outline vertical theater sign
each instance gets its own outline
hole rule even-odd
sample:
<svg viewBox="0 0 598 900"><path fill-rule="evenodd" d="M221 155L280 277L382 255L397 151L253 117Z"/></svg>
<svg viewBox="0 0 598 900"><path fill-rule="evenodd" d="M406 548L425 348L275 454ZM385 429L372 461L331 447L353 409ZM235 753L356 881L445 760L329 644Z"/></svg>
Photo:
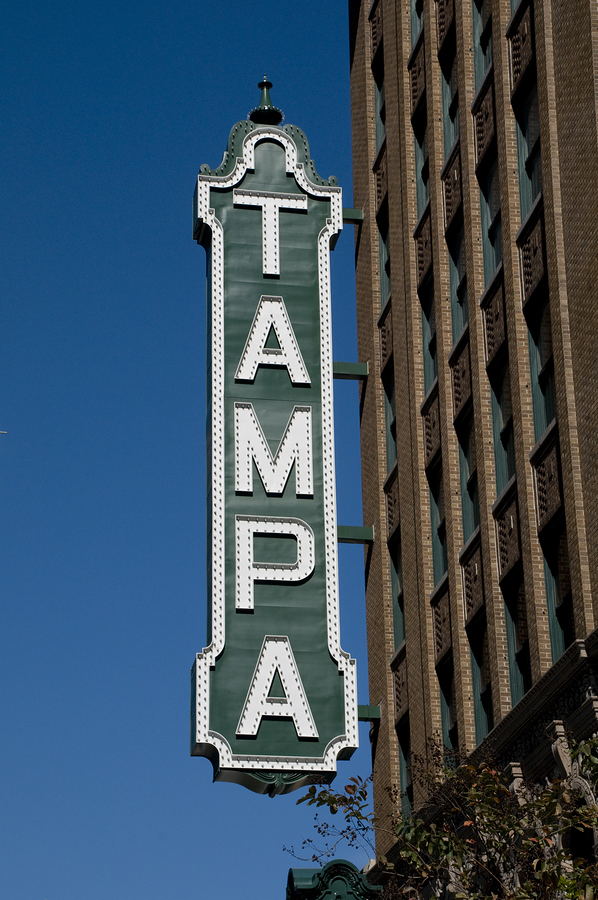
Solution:
<svg viewBox="0 0 598 900"><path fill-rule="evenodd" d="M265 75L260 106L234 127L220 167L201 166L193 206L193 236L207 251L208 339L208 536L209 646L197 655L192 671L191 754L210 758L217 780L238 782L260 793L282 793L314 781L333 778L337 759L348 758L358 744L355 663L340 647L333 423L333 384L329 252L342 227L341 187L317 175L303 131L291 125L280 127L282 115L271 103Z"/></svg>

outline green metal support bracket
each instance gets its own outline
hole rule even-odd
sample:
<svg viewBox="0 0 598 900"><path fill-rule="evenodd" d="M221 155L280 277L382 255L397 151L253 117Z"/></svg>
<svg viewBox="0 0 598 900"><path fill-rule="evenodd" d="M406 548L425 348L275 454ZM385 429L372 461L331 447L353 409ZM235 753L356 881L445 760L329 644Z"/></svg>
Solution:
<svg viewBox="0 0 598 900"><path fill-rule="evenodd" d="M346 224L351 224L358 225L362 222L364 217L362 209L348 208L343 208L342 212L343 218L343 222Z"/></svg>
<svg viewBox="0 0 598 900"><path fill-rule="evenodd" d="M359 380L367 378L369 371L369 367L368 363L342 362L333 362L333 377L337 379L352 380Z"/></svg>
<svg viewBox="0 0 598 900"><path fill-rule="evenodd" d="M374 542L374 531L372 526L337 526L337 539L339 543L367 544Z"/></svg>
<svg viewBox="0 0 598 900"><path fill-rule="evenodd" d="M380 722L381 718L381 713L380 706L364 705L359 704L358 707L358 721Z"/></svg>

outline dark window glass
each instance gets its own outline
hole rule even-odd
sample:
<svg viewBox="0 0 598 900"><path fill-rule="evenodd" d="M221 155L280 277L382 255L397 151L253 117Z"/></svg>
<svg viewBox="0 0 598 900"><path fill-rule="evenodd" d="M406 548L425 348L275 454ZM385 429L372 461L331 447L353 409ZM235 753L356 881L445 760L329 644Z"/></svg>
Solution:
<svg viewBox="0 0 598 900"><path fill-rule="evenodd" d="M447 570L447 557L446 526L444 508L442 463L438 461L428 469L427 474L429 486L431 521L431 535L433 562L434 584L437 585Z"/></svg>
<svg viewBox="0 0 598 900"><path fill-rule="evenodd" d="M396 429L395 395L393 361L392 357L382 373L382 381L384 389L385 403L385 429L386 443L387 471L391 470L395 463L397 458Z"/></svg>
<svg viewBox="0 0 598 900"><path fill-rule="evenodd" d="M476 457L474 425L472 413L459 424L457 431L459 445L460 479L464 541L466 542L479 524L479 504Z"/></svg>
<svg viewBox="0 0 598 900"><path fill-rule="evenodd" d="M546 298L543 303L532 310L525 311L527 320L530 358L530 368L535 439L539 439L556 415L556 404L554 378L554 369L550 309Z"/></svg>
<svg viewBox="0 0 598 900"><path fill-rule="evenodd" d="M458 747L458 736L454 689L454 674L452 657L444 662L437 670L440 690L442 733L444 746L449 750L456 750Z"/></svg>
<svg viewBox="0 0 598 900"><path fill-rule="evenodd" d="M415 151L416 181L417 214L419 219L422 215L429 199L429 162L427 144L427 131L426 110L424 108L414 123Z"/></svg>
<svg viewBox="0 0 598 900"><path fill-rule="evenodd" d="M523 581L519 581L508 585L503 588L507 637L511 697L512 705L516 705L531 687L531 674L525 591Z"/></svg>
<svg viewBox="0 0 598 900"><path fill-rule="evenodd" d="M494 374L491 380L491 395L496 473L497 494L501 493L510 479L515 473L515 464L514 443L510 380L508 367L504 366L499 372Z"/></svg>
<svg viewBox="0 0 598 900"><path fill-rule="evenodd" d="M449 253L450 294L452 322L452 331L453 343L459 337L468 319L467 291L465 261L464 237L462 224L455 233L447 242Z"/></svg>
<svg viewBox="0 0 598 900"><path fill-rule="evenodd" d="M479 90L486 74L493 62L492 33L491 0L473 0L473 28L474 52L475 90Z"/></svg>
<svg viewBox="0 0 598 900"><path fill-rule="evenodd" d="M385 201L379 213L377 220L379 236L379 261L380 281L381 309L383 309L389 298L391 293L391 276L389 235L388 212L387 204Z"/></svg>
<svg viewBox="0 0 598 900"><path fill-rule="evenodd" d="M427 394L437 376L437 357L436 334L435 308L433 282L429 280L420 293L420 298L422 313L422 330L424 374L424 389Z"/></svg>
<svg viewBox="0 0 598 900"><path fill-rule="evenodd" d="M480 183L481 197L482 240L484 264L484 276L485 286L488 286L502 259L502 237L500 203L500 191L497 160L495 158Z"/></svg>
<svg viewBox="0 0 598 900"><path fill-rule="evenodd" d="M393 615L395 650L402 644L405 638L404 604L403 595L402 561L400 540L396 540L393 545L390 551L391 582L393 605Z"/></svg>
<svg viewBox="0 0 598 900"><path fill-rule="evenodd" d="M530 91L516 111L517 130L518 167L521 213L521 220L525 219L542 188L541 156L540 149L540 122L539 118L537 84Z"/></svg>
<svg viewBox="0 0 598 900"><path fill-rule="evenodd" d="M401 787L401 805L403 817L411 815L413 804L413 789L411 769L411 751L409 721L408 718L401 722L397 728L397 732L399 747L399 763Z"/></svg>
<svg viewBox="0 0 598 900"><path fill-rule="evenodd" d="M481 615L468 629L468 633L471 653L472 679L476 741L477 745L485 738L493 726L492 696L489 661L487 628L485 616Z"/></svg>
<svg viewBox="0 0 598 900"><path fill-rule="evenodd" d="M444 142L444 159L447 160L454 145L459 135L459 104L457 82L457 70L454 55L449 62L442 67L442 99Z"/></svg>
<svg viewBox="0 0 598 900"><path fill-rule="evenodd" d="M412 47L414 46L421 31L423 24L423 0L410 0L410 5L411 41Z"/></svg>
<svg viewBox="0 0 598 900"><path fill-rule="evenodd" d="M550 535L542 540L549 625L553 663L557 661L574 638L570 571L566 530L562 529L559 533Z"/></svg>

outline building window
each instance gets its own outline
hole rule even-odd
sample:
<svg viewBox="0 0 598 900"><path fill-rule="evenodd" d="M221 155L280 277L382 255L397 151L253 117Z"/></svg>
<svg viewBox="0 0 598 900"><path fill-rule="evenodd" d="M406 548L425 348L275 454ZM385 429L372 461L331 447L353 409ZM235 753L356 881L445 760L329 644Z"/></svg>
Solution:
<svg viewBox="0 0 598 900"><path fill-rule="evenodd" d="M455 701L454 674L452 655L438 667L437 672L440 692L442 734L443 743L447 750L458 750L458 734Z"/></svg>
<svg viewBox="0 0 598 900"><path fill-rule="evenodd" d="M393 542L390 552L391 588L392 592L393 608L394 637L395 649L399 649L405 638L404 602L403 597L402 558L400 539L398 539Z"/></svg>
<svg viewBox="0 0 598 900"><path fill-rule="evenodd" d="M447 555L446 532L443 491L443 478L441 461L437 460L427 471L429 487L431 522L431 534L433 565L434 585L438 584L447 570Z"/></svg>
<svg viewBox="0 0 598 900"><path fill-rule="evenodd" d="M457 340L468 320L467 292L465 262L464 239L463 226L461 225L452 237L447 239L449 255L450 293L452 324L452 332L453 344Z"/></svg>
<svg viewBox="0 0 598 900"><path fill-rule="evenodd" d="M484 613L476 618L468 628L468 633L471 655L472 677L476 741L479 745L493 727L492 697L489 661L487 627Z"/></svg>
<svg viewBox="0 0 598 900"><path fill-rule="evenodd" d="M417 214L420 219L429 200L429 162L426 138L427 130L426 111L425 107L413 123L415 142L416 189L417 203Z"/></svg>
<svg viewBox="0 0 598 900"><path fill-rule="evenodd" d="M406 716L397 727L397 733L399 748L399 764L401 795L401 807L402 815L406 817L411 815L413 804L413 789L411 767L411 753L409 719Z"/></svg>
<svg viewBox="0 0 598 900"><path fill-rule="evenodd" d="M374 78L375 112L375 124L376 152L377 154L386 136L386 130L385 126L386 116L385 99L384 72L383 61L381 60L373 72Z"/></svg>
<svg viewBox="0 0 598 900"><path fill-rule="evenodd" d="M384 390L385 402L385 428L386 446L387 472L389 472L395 464L397 459L396 428L395 397L393 358L391 357L382 374L382 382Z"/></svg>
<svg viewBox="0 0 598 900"><path fill-rule="evenodd" d="M388 203L386 199L381 207L377 217L377 221L379 236L379 259L380 281L381 309L386 305L391 293L389 230Z"/></svg>
<svg viewBox="0 0 598 900"><path fill-rule="evenodd" d="M410 13L411 35L411 45L414 46L419 36L423 26L423 0L410 0Z"/></svg>
<svg viewBox="0 0 598 900"><path fill-rule="evenodd" d="M512 706L516 705L531 687L531 674L525 591L523 580L504 586L503 591L504 599L511 696Z"/></svg>
<svg viewBox="0 0 598 900"><path fill-rule="evenodd" d="M436 338L435 307L433 282L431 278L422 289L420 295L422 314L423 361L424 365L424 392L428 393L437 376L437 351Z"/></svg>
<svg viewBox="0 0 598 900"><path fill-rule="evenodd" d="M459 103L457 83L457 73L454 53L448 63L442 67L442 99L444 142L444 160L447 160L459 135Z"/></svg>
<svg viewBox="0 0 598 900"><path fill-rule="evenodd" d="M565 528L542 539L550 638L553 664L557 661L574 638L571 586L567 539Z"/></svg>
<svg viewBox="0 0 598 900"><path fill-rule="evenodd" d="M464 542L467 541L479 524L479 503L473 415L470 413L457 428L457 434L459 445L460 480Z"/></svg>
<svg viewBox="0 0 598 900"><path fill-rule="evenodd" d="M547 297L541 305L532 310L526 310L530 359L530 368L535 440L538 441L548 426L556 416L556 404L554 378L554 368L550 310Z"/></svg>
<svg viewBox="0 0 598 900"><path fill-rule="evenodd" d="M510 479L515 473L515 464L514 441L509 368L505 365L491 380L491 400L496 473L497 495L501 493Z"/></svg>
<svg viewBox="0 0 598 900"><path fill-rule="evenodd" d="M491 0L472 0L473 6L473 28L475 83L475 90L478 91L493 61L492 34Z"/></svg>
<svg viewBox="0 0 598 900"><path fill-rule="evenodd" d="M485 288L490 283L502 258L502 240L500 202L500 193L497 158L496 157L480 181L481 199L481 215L484 268L484 276Z"/></svg>
<svg viewBox="0 0 598 900"><path fill-rule="evenodd" d="M517 125L518 170L521 212L522 221L526 218L535 200L541 192L542 182L540 143L540 122L539 118L537 84L534 85L519 107L515 110Z"/></svg>

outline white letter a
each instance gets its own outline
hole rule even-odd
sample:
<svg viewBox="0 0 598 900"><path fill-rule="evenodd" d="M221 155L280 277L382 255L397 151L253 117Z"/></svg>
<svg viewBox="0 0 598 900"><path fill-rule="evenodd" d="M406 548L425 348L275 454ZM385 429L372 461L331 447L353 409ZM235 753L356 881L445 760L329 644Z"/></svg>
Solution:
<svg viewBox="0 0 598 900"><path fill-rule="evenodd" d="M312 384L305 365L282 297L276 297L262 295L235 375L236 380L254 382L258 366L286 366L292 383L306 385ZM265 347L271 328L274 330L279 346L278 348Z"/></svg>
<svg viewBox="0 0 598 900"><path fill-rule="evenodd" d="M238 736L253 736L257 735L262 718L274 716L293 719L298 738L317 738L318 734L288 637L266 635L264 639L258 660L236 731ZM276 672L278 673L286 697L268 697Z"/></svg>

